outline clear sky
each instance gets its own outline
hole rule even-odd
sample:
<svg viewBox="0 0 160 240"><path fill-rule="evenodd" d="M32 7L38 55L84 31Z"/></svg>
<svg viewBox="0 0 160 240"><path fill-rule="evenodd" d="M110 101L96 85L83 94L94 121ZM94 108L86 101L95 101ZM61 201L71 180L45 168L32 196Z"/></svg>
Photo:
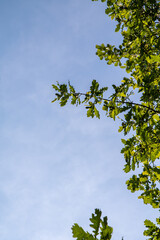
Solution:
<svg viewBox="0 0 160 240"><path fill-rule="evenodd" d="M104 216L108 215L109 223L114 229L113 240L120 240L123 235L125 240L144 240L142 233L144 229L143 222L146 218L152 219L157 212L137 199L137 195L129 192L126 188L125 182L128 177L122 170L124 162L123 157L120 153L122 145L120 140L122 136L117 133L118 124L102 115L101 120L87 118L84 107L77 108L69 105L61 109L57 103L52 104L54 93L51 85L57 81L63 83L69 80L75 86L82 91L86 90L94 78L104 86L119 82L125 74L122 70L112 66L108 66L95 55L95 45L103 43L119 44L121 40L120 34L114 32L115 23L104 14L105 4L88 0L0 0L0 109L1 113L0 124L0 214L0 240L72 240L71 225L76 222L88 230L89 218L96 207L100 208Z"/></svg>

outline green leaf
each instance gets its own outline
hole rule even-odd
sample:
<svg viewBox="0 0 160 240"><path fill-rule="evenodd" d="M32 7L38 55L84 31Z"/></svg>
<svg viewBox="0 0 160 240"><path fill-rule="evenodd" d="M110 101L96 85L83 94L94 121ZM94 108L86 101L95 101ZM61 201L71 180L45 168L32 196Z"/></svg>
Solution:
<svg viewBox="0 0 160 240"><path fill-rule="evenodd" d="M126 144L126 140L125 139L121 139L122 143L125 144Z"/></svg>
<svg viewBox="0 0 160 240"><path fill-rule="evenodd" d="M74 96L73 96L71 101L71 105L72 103L73 105L76 104L77 100L78 99Z"/></svg>
<svg viewBox="0 0 160 240"><path fill-rule="evenodd" d="M120 126L118 130L118 132L122 132L123 128L123 126Z"/></svg>
<svg viewBox="0 0 160 240"><path fill-rule="evenodd" d="M154 114L153 117L153 118L155 121L159 121L159 119L160 119L158 114Z"/></svg>
<svg viewBox="0 0 160 240"><path fill-rule="evenodd" d="M97 110L95 106L94 105L95 116L100 119L100 115L98 110Z"/></svg>
<svg viewBox="0 0 160 240"><path fill-rule="evenodd" d="M99 209L95 209L95 214L92 214L92 218L91 216L90 220L91 221L90 228L91 226L94 230L93 231L95 239L97 235L98 235L100 226L101 219L101 215L102 213Z"/></svg>
<svg viewBox="0 0 160 240"><path fill-rule="evenodd" d="M130 170L131 170L129 165L127 164L126 164L123 170L125 170L123 171L127 173L130 172Z"/></svg>
<svg viewBox="0 0 160 240"><path fill-rule="evenodd" d="M149 63L154 63L157 62L155 63L160 63L160 55L153 55L151 56L146 58Z"/></svg>
<svg viewBox="0 0 160 240"><path fill-rule="evenodd" d="M100 236L101 234L101 238L100 239L104 240L108 239L106 240L110 240L112 236L113 230L113 228L109 226L108 227L107 217L104 217L102 222L101 223L102 227L99 229L101 229Z"/></svg>
<svg viewBox="0 0 160 240"><path fill-rule="evenodd" d="M107 15L113 11L112 8L107 8L105 11L105 12Z"/></svg>
<svg viewBox="0 0 160 240"><path fill-rule="evenodd" d="M74 224L72 227L72 230L73 238L76 238L78 240L94 240L93 236L87 232L84 231L82 227L81 228L78 224Z"/></svg>
<svg viewBox="0 0 160 240"><path fill-rule="evenodd" d="M119 25L118 23L115 29L115 32L118 32L120 29L120 24L121 26L120 22Z"/></svg>
<svg viewBox="0 0 160 240"><path fill-rule="evenodd" d="M92 111L91 107L90 107L87 112L87 117L91 117L92 115Z"/></svg>
<svg viewBox="0 0 160 240"><path fill-rule="evenodd" d="M149 220L145 220L144 222L145 226L150 227L155 227L155 224Z"/></svg>
<svg viewBox="0 0 160 240"><path fill-rule="evenodd" d="M52 87L57 91L59 91L59 89L57 85L52 84Z"/></svg>
<svg viewBox="0 0 160 240"><path fill-rule="evenodd" d="M53 103L58 100L57 99L56 97L55 99L51 101Z"/></svg>
<svg viewBox="0 0 160 240"><path fill-rule="evenodd" d="M82 227L81 228L78 224L74 224L72 228L72 233L74 238L81 239L85 238L86 234Z"/></svg>
<svg viewBox="0 0 160 240"><path fill-rule="evenodd" d="M115 122L115 115L116 117L115 110L112 110L111 115L111 116Z"/></svg>

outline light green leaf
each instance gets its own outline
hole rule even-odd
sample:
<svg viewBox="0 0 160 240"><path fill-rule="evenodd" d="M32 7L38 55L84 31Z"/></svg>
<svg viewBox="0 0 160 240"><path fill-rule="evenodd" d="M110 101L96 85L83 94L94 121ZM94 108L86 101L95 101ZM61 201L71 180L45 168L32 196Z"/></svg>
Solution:
<svg viewBox="0 0 160 240"><path fill-rule="evenodd" d="M158 114L154 114L153 117L153 118L155 121L159 121L160 118Z"/></svg>

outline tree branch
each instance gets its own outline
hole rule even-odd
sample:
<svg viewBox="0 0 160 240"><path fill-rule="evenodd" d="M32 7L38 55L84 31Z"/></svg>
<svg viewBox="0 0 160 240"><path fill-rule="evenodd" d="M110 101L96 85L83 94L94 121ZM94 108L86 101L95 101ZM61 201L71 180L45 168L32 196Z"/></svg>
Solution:
<svg viewBox="0 0 160 240"><path fill-rule="evenodd" d="M118 103L130 104L131 105L137 106L148 109L149 110L155 113L160 114L160 111L155 110L152 108L138 103L125 101L116 100L115 102ZM87 94L83 93L74 93L75 96L79 96L77 95L83 96L87 96ZM100 97L97 97L101 100L110 102L112 100L104 98Z"/></svg>

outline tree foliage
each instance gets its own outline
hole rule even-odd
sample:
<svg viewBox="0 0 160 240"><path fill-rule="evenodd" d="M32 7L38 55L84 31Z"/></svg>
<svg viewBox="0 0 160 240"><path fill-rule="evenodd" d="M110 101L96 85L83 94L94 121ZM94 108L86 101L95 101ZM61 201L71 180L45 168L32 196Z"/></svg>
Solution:
<svg viewBox="0 0 160 240"><path fill-rule="evenodd" d="M129 138L122 139L123 147L121 152L124 156L125 161L124 170L127 173L131 171L135 173L126 183L128 188L131 192L139 191L139 198L143 200L144 204L149 204L154 208L160 209L160 166L159 162L160 154L160 0L100 0L107 3L105 13L117 22L115 32L120 31L123 38L122 43L118 46L107 44L96 45L97 52L96 53L100 60L105 60L108 65L112 64L126 70L128 77L124 77L119 85L112 85L113 89L113 93L105 99L104 94L107 94L108 87L100 88L99 83L95 80L93 80L89 90L85 93L78 92L70 83L66 84L59 84L53 85L56 97L53 101L58 100L63 107L70 100L73 105L85 104L87 111L87 116L100 118L100 113L96 106L101 105L102 109L108 117L115 119L120 119L119 132L123 132ZM160 239L160 218L157 218L155 224L148 220L144 221L147 229L143 234L151 240L156 240ZM142 172L136 173L138 167Z"/></svg>
<svg viewBox="0 0 160 240"><path fill-rule="evenodd" d="M74 224L72 227L73 238L75 238L78 240L99 240L97 239L104 240L110 240L112 236L113 229L108 224L107 217L101 218L102 213L99 209L95 209L95 212L90 219L91 224L90 225L91 228L93 228L92 234L88 233L90 232L85 232L82 227L81 228L78 224Z"/></svg>

